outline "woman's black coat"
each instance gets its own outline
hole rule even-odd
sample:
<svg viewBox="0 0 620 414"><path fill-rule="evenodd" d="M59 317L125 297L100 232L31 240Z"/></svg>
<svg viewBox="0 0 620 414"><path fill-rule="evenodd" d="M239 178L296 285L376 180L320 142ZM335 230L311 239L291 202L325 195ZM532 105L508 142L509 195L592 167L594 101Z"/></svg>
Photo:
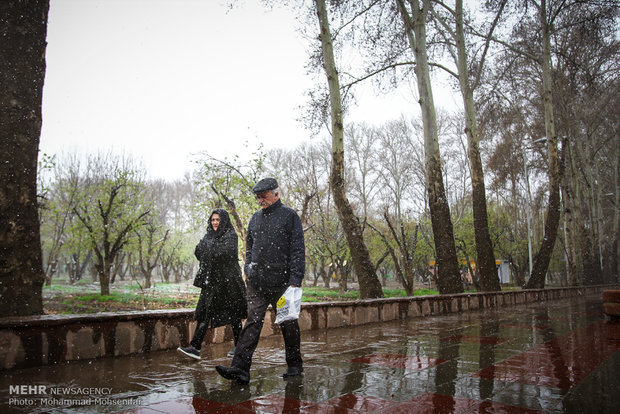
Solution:
<svg viewBox="0 0 620 414"><path fill-rule="evenodd" d="M227 212L222 209L215 209L209 218L207 233L197 245L195 251L195 256L201 262L196 279L201 287L201 292L194 316L197 321L207 321L212 328L226 325L238 320L247 318L247 310L246 291L238 260L238 237L233 227ZM220 223L218 231L214 231L211 225L211 217L217 213L220 217Z"/></svg>

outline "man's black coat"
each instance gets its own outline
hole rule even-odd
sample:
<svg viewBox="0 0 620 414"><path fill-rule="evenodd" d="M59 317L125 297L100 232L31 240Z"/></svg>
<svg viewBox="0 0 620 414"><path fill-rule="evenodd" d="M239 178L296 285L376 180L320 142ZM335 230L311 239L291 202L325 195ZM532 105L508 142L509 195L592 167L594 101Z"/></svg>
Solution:
<svg viewBox="0 0 620 414"><path fill-rule="evenodd" d="M248 282L257 288L268 289L278 289L290 285L300 286L305 273L305 250L303 228L298 214L292 209L282 204L280 199L270 206L255 213L249 222L246 243L246 259L245 270Z"/></svg>

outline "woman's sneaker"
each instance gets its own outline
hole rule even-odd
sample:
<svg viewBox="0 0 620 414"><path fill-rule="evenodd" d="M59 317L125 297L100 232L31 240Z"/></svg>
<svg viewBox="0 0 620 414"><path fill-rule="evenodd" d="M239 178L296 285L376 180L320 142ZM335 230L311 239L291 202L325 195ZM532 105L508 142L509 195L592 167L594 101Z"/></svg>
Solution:
<svg viewBox="0 0 620 414"><path fill-rule="evenodd" d="M176 349L189 357L196 359L200 359L200 350L197 349L190 345L189 347L180 347Z"/></svg>

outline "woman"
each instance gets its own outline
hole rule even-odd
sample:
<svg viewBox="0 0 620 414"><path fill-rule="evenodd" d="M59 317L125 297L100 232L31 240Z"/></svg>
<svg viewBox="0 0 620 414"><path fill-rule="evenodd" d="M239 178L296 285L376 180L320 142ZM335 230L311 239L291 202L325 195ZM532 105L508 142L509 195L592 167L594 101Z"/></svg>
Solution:
<svg viewBox="0 0 620 414"><path fill-rule="evenodd" d="M198 323L189 347L178 347L179 351L192 358L200 359L201 344L208 329L231 324L236 345L242 326L242 319L247 318L247 307L245 286L238 261L238 237L230 221L228 212L223 209L216 209L211 213L207 233L197 245L195 251L195 256L200 262L199 270L194 281L194 286L201 287L201 292L194 316ZM228 353L234 355L234 349Z"/></svg>

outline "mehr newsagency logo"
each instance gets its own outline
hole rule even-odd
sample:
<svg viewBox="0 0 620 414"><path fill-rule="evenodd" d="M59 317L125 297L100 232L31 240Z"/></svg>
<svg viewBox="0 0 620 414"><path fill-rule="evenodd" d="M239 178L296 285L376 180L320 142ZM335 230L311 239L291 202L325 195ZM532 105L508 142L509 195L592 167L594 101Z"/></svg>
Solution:
<svg viewBox="0 0 620 414"><path fill-rule="evenodd" d="M14 406L32 406L55 407L98 405L130 406L141 405L141 398L127 398L119 399L111 398L112 388L108 387L52 387L44 385L25 385L10 385L8 404Z"/></svg>

